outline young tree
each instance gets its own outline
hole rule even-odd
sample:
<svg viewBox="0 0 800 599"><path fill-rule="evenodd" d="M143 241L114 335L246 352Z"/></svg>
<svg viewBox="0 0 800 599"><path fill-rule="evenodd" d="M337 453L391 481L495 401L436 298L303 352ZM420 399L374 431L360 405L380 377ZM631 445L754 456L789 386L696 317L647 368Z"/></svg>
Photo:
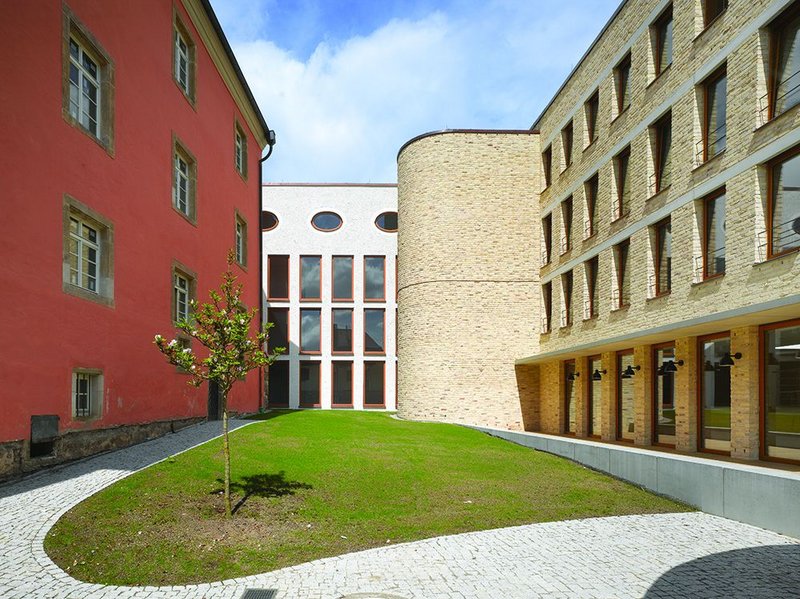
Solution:
<svg viewBox="0 0 800 599"><path fill-rule="evenodd" d="M227 397L232 386L250 370L270 365L285 348L277 348L270 354L263 350L271 323L265 323L260 331L251 336L251 323L256 313L255 309L248 309L240 300L242 288L231 268L234 258L232 251L228 258L228 269L224 274L220 290L209 290L210 302L199 304L194 299L190 303L193 313L189 320L181 320L175 324L178 329L208 349L208 356L202 359L190 349L183 347L175 338L169 341L159 334L155 335L154 343L170 363L187 371L191 376L189 384L198 388L204 381L215 380L218 386L223 418L224 492L226 517L230 517L232 512L230 493L230 451L228 433L228 420Z"/></svg>

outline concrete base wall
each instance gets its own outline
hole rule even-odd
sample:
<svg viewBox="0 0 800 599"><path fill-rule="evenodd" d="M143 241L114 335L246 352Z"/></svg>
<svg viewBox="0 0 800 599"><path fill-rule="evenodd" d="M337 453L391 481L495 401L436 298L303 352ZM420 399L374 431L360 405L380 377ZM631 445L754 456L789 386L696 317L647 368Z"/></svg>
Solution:
<svg viewBox="0 0 800 599"><path fill-rule="evenodd" d="M791 472L690 456L676 455L579 439L560 438L544 434L511 431L480 427L472 427L489 434L528 447L561 456L630 482L654 492L692 505L707 513L724 517L795 537L800 539L800 472Z"/></svg>
<svg viewBox="0 0 800 599"><path fill-rule="evenodd" d="M52 455L34 458L30 458L30 442L26 440L14 441L0 444L0 481L51 466L103 452L118 449L158 437L204 420L204 418L196 417L186 419L162 421L140 424L90 430L65 432L55 440Z"/></svg>

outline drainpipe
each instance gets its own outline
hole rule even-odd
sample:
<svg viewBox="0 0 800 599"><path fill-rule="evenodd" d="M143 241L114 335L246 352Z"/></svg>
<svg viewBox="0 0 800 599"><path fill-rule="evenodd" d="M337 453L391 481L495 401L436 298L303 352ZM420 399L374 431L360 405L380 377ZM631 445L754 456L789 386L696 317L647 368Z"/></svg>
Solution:
<svg viewBox="0 0 800 599"><path fill-rule="evenodd" d="M269 129L267 132L267 141L269 149L266 155L259 159L257 199L259 208L258 212L259 218L259 241L258 245L259 251L258 257L259 269L258 294L259 298L258 310L259 322L259 331L263 331L263 325L265 321L263 290L263 271L264 267L263 254L263 236L260 225L263 178L263 165L270 157L273 151L276 140L275 130ZM264 382L266 373L262 372L259 381L259 407L261 410L264 406Z"/></svg>

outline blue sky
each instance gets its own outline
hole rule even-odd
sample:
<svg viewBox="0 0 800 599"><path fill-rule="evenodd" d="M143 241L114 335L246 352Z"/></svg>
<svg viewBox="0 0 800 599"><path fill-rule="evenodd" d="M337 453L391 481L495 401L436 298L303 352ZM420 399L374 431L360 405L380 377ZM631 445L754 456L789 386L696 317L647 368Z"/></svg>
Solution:
<svg viewBox="0 0 800 599"><path fill-rule="evenodd" d="M340 2L317 0L210 0L268 124L276 130L278 143L264 170L265 182L396 182L396 154L401 144L420 133L447 128L528 128L536 118L616 8L619 0L371 0Z"/></svg>

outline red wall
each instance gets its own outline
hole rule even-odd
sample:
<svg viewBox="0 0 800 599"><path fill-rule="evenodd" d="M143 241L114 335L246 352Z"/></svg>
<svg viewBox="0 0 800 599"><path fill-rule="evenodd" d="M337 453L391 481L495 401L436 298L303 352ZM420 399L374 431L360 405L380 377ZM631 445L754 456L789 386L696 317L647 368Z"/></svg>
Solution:
<svg viewBox="0 0 800 599"><path fill-rule="evenodd" d="M106 0L69 0L68 6L114 61L115 78L114 156L62 118L62 5L60 0L30 0L0 3L2 66L0 92L0 204L4 210L0 225L0 375L0 442L29 437L31 414L58 414L62 430L206 415L207 389L190 387L151 344L155 333L171 335L171 276L173 259L197 273L198 298L206 299L209 287L218 287L227 252L234 244L234 208L248 221L248 271L234 267L245 286L245 302L252 306L259 305L259 236L258 144L248 129L248 179L245 183L235 170L233 159L234 117L248 127L179 0L174 2L197 47L196 111L185 98L172 78L173 3L169 0L142 0L110 3ZM114 308L66 294L62 289L62 205L65 192L101 214L114 225ZM184 142L197 160L196 228L172 209L172 132ZM105 394L102 419L89 423L71 420L71 380L73 367L102 368ZM259 405L259 372L252 372L233 389L230 406L236 411L256 411Z"/></svg>

